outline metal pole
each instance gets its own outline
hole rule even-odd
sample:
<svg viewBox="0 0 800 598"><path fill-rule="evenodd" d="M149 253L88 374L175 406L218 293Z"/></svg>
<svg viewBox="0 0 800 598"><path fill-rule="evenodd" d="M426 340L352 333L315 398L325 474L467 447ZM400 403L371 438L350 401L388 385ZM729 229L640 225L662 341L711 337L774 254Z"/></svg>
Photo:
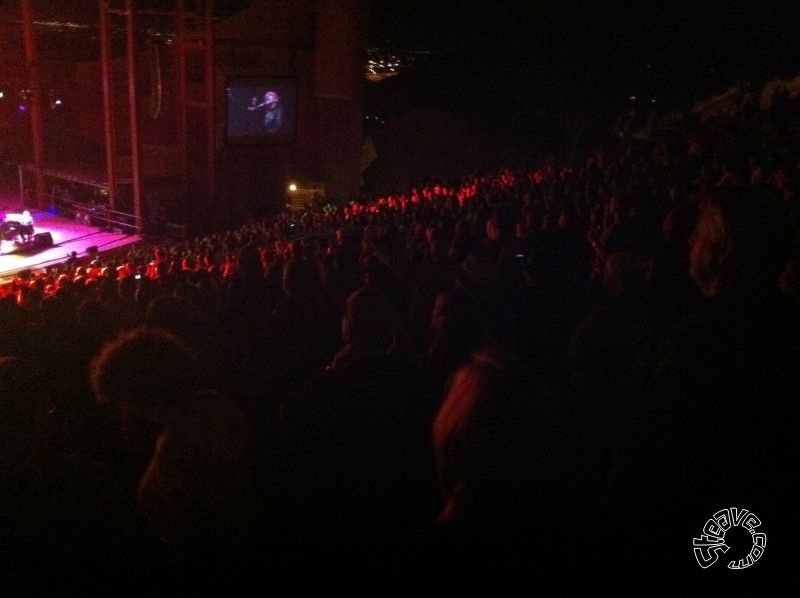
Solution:
<svg viewBox="0 0 800 598"><path fill-rule="evenodd" d="M187 103L188 97L187 66L186 14L185 9L185 0L176 0L176 56L178 68L179 99L178 103L179 129L179 142L182 194L182 200L186 201L188 197L189 155Z"/></svg>
<svg viewBox="0 0 800 598"><path fill-rule="evenodd" d="M215 85L214 52L213 7L213 0L206 0L205 11L205 36L205 71L206 119L207 161L208 206L212 202L216 194L215 159L216 142L215 117L215 109L216 105L214 95Z"/></svg>
<svg viewBox="0 0 800 598"><path fill-rule="evenodd" d="M24 178L22 165L18 164L18 172L20 195L20 205L23 206L25 205Z"/></svg>
<svg viewBox="0 0 800 598"><path fill-rule="evenodd" d="M135 225L137 232L141 232L142 226L141 185L138 128L138 115L136 89L136 44L134 23L135 15L134 0L125 0L127 55L128 77L128 89L130 124L131 161L132 170L134 215Z"/></svg>
<svg viewBox="0 0 800 598"><path fill-rule="evenodd" d="M46 189L44 171L44 142L43 121L37 52L36 49L32 0L21 0L23 40L27 69L28 67L30 94L29 92L31 132L33 156L35 171L35 182L36 206L41 209L45 207Z"/></svg>
<svg viewBox="0 0 800 598"><path fill-rule="evenodd" d="M111 50L109 0L99 0L99 4L101 67L101 78L103 97L106 163L109 195L108 199L111 210L117 210L116 199L117 194L116 171L116 137L113 92L113 76L110 56Z"/></svg>

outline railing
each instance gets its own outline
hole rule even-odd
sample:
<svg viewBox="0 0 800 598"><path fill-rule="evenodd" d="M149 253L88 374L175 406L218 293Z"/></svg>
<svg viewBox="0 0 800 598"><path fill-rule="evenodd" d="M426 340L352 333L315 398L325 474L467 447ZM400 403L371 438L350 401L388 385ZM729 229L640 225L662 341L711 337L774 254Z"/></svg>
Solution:
<svg viewBox="0 0 800 598"><path fill-rule="evenodd" d="M141 225L137 224L135 216L129 213L113 210L101 204L93 204L60 198L53 198L53 207L65 217L86 225L116 230L130 234L138 234L142 232Z"/></svg>

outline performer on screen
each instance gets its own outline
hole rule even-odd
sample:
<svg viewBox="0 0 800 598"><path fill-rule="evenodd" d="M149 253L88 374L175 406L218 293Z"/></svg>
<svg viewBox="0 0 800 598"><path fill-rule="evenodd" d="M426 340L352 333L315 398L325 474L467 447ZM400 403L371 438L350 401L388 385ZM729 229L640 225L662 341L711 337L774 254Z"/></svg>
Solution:
<svg viewBox="0 0 800 598"><path fill-rule="evenodd" d="M263 127L270 133L277 132L281 124L282 116L282 110L279 95L274 91L266 91L262 101L259 103L257 97L252 97L251 104L248 109L252 111L264 109L264 114Z"/></svg>

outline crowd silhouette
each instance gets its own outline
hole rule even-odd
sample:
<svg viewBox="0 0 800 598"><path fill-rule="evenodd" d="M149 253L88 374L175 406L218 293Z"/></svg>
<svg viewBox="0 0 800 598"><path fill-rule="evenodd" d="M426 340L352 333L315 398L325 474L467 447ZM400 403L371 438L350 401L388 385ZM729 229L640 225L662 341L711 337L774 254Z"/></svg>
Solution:
<svg viewBox="0 0 800 598"><path fill-rule="evenodd" d="M0 290L2 549L0 567L24 584L74 583L111 589L149 587L156 573L180 585L239 579L285 568L443 572L448 558L476 568L547 574L584 569L668 571L678 581L698 571L690 545L714 512L732 506L751 509L772 532L760 569L773 572L790 558L796 413L800 349L797 233L800 214L800 107L796 101L709 119L655 120L645 136L624 134L591 152L522 169L505 168L351 201L338 210L286 212L190 240L157 240L36 272L24 271Z"/></svg>

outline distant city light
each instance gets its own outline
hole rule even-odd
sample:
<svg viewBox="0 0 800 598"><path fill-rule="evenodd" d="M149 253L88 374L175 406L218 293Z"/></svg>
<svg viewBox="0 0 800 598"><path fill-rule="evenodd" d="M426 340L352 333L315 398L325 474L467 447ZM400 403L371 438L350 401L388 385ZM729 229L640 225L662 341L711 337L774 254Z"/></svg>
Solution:
<svg viewBox="0 0 800 598"><path fill-rule="evenodd" d="M370 48L368 51L368 58L365 65L365 71L367 79L371 81L379 81L383 79L395 76L408 69L428 57L431 52L423 51L405 52L400 55L392 54L378 48Z"/></svg>

